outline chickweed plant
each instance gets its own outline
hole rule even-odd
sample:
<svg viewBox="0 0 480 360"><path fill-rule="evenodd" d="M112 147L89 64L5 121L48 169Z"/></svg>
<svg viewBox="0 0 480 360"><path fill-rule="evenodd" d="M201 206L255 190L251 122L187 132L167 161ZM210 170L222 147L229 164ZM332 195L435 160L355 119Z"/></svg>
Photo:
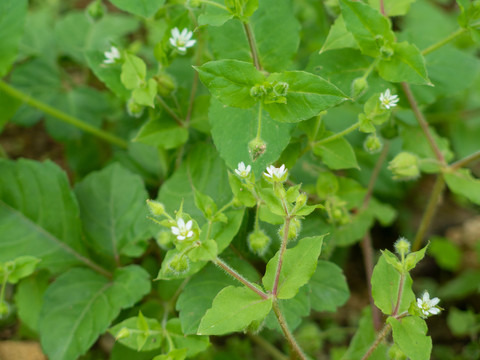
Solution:
<svg viewBox="0 0 480 360"><path fill-rule="evenodd" d="M480 0L109 0L78 1L0 0L0 330L1 339L38 341L49 360L320 359L345 360L377 360L480 359L478 302L480 255L478 224L480 137L480 83L479 72Z"/></svg>

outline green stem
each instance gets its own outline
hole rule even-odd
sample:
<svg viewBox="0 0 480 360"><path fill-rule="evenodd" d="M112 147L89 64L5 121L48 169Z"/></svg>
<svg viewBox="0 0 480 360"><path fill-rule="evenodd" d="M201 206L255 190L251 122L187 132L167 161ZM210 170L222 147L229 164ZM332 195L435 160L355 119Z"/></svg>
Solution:
<svg viewBox="0 0 480 360"><path fill-rule="evenodd" d="M244 22L243 25L246 36L248 41L252 56L253 62L257 70L261 71L262 67L260 63L258 52L253 32L249 23Z"/></svg>
<svg viewBox="0 0 480 360"><path fill-rule="evenodd" d="M378 159L377 160L368 185L367 192L363 200L361 209L364 210L368 207L368 205L373 194L374 187L377 180L382 167L388 155L389 148L389 144L390 143L386 142Z"/></svg>
<svg viewBox="0 0 480 360"><path fill-rule="evenodd" d="M272 344L264 339L260 336L254 334L248 333L246 334L249 338L260 346L275 359L278 360L289 360L289 358L272 345Z"/></svg>
<svg viewBox="0 0 480 360"><path fill-rule="evenodd" d="M230 10L225 6L220 4L213 1L207 0L196 0L200 3L205 3L203 4L214 6L221 9L226 11L226 12L230 13Z"/></svg>
<svg viewBox="0 0 480 360"><path fill-rule="evenodd" d="M352 132L357 129L360 125L359 121L346 129L340 132L320 140L314 143L317 147L319 145L323 145L329 142L333 141L346 135Z"/></svg>
<svg viewBox="0 0 480 360"><path fill-rule="evenodd" d="M262 121L262 103L260 100L259 104L259 108L258 115L257 120L258 118L257 127L257 132L256 139L261 140Z"/></svg>
<svg viewBox="0 0 480 360"><path fill-rule="evenodd" d="M430 46L422 51L422 55L425 56L434 51L445 45L462 34L468 30L461 28L457 29L457 30L438 42Z"/></svg>
<svg viewBox="0 0 480 360"><path fill-rule="evenodd" d="M156 97L157 100L171 117L176 121L179 126L184 127L184 123L183 122L180 118L168 105L158 94Z"/></svg>
<svg viewBox="0 0 480 360"><path fill-rule="evenodd" d="M375 350L384 338L387 336L391 329L391 325L390 324L386 324L380 333L375 341L371 346L369 349L362 358L361 360L367 360Z"/></svg>
<svg viewBox="0 0 480 360"><path fill-rule="evenodd" d="M421 112L412 92L409 85L403 81L401 84L416 118L426 138L436 157L443 166L446 166L446 162L442 153L431 133L429 129L428 124L422 112Z"/></svg>
<svg viewBox="0 0 480 360"><path fill-rule="evenodd" d="M285 319L279 307L276 299L274 299L273 304L273 309L276 316L279 324L294 354L296 354L298 358L303 360L307 360L307 358L298 344L295 339L293 335L289 329Z"/></svg>
<svg viewBox="0 0 480 360"><path fill-rule="evenodd" d="M217 257L216 259L212 260L213 263L221 268L238 281L240 282L246 286L265 300L269 298L269 295L265 293L259 289L252 283L243 277L243 276L233 269L227 264L224 261Z"/></svg>
<svg viewBox="0 0 480 360"><path fill-rule="evenodd" d="M4 300L5 292L8 276L7 272L5 275L4 273L4 277L2 282L2 286L0 292L0 304L3 304Z"/></svg>
<svg viewBox="0 0 480 360"><path fill-rule="evenodd" d="M231 201L226 204L215 213L213 217L214 217L223 212L230 207L235 203L235 199L233 198Z"/></svg>
<svg viewBox="0 0 480 360"><path fill-rule="evenodd" d="M288 241L288 236L291 218L287 215L285 219L284 232L282 241L280 249L278 262L275 275L274 284L272 291L272 292L276 297L278 291L278 287L281 270L283 262L283 259L286 248Z"/></svg>
<svg viewBox="0 0 480 360"><path fill-rule="evenodd" d="M16 89L0 79L0 90L13 97L39 110L64 122L72 125L84 131L104 140L109 142L122 148L128 148L128 142L121 138L93 126L77 118L67 114L42 102L30 97L30 96Z"/></svg>
<svg viewBox="0 0 480 360"><path fill-rule="evenodd" d="M401 303L402 296L403 294L405 279L405 273L402 272L400 278L399 286L398 291L396 303L395 307L393 311L392 316L396 316L398 313Z"/></svg>
<svg viewBox="0 0 480 360"><path fill-rule="evenodd" d="M480 159L480 151L478 151L454 163L449 166L451 170L456 170L460 168L464 167L469 164L475 161Z"/></svg>
<svg viewBox="0 0 480 360"><path fill-rule="evenodd" d="M434 215L441 196L443 192L445 185L444 177L440 174L436 177L436 181L433 188L426 208L424 213L418 230L415 237L412 247L412 251L416 251L420 249L426 232L429 226Z"/></svg>

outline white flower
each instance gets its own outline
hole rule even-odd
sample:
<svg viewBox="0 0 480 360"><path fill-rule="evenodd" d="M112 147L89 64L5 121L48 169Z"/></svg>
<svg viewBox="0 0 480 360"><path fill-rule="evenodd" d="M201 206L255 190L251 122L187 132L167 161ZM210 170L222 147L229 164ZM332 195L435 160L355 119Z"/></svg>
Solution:
<svg viewBox="0 0 480 360"><path fill-rule="evenodd" d="M174 47L181 53L185 53L187 49L188 48L193 47L196 42L197 41L191 39L193 34L192 31L190 31L186 28L183 29L181 33L180 33L179 29L175 27L171 31L171 37L169 38L170 44Z"/></svg>
<svg viewBox="0 0 480 360"><path fill-rule="evenodd" d="M235 173L242 178L247 178L250 173L251 169L251 165L245 166L244 162L240 162L235 170Z"/></svg>
<svg viewBox="0 0 480 360"><path fill-rule="evenodd" d="M391 89L387 89L384 93L381 93L379 99L381 103L381 106L387 109L397 106L397 102L399 101L398 95L391 95L390 90Z"/></svg>
<svg viewBox="0 0 480 360"><path fill-rule="evenodd" d="M288 169L286 169L284 163L280 168L276 168L272 165L268 166L266 170L268 170L263 174L267 177L270 178L275 181L284 181L286 178L286 176Z"/></svg>
<svg viewBox="0 0 480 360"><path fill-rule="evenodd" d="M116 62L116 60L121 58L120 52L119 51L115 46L111 46L110 51L105 51L104 54L105 58L103 62L105 64L112 64Z"/></svg>
<svg viewBox="0 0 480 360"><path fill-rule="evenodd" d="M417 298L417 305L420 310L425 317L426 317L430 315L435 315L440 313L440 309L436 306L440 301L440 299L436 297L432 299L430 299L430 294L426 291L425 291L422 298Z"/></svg>
<svg viewBox="0 0 480 360"><path fill-rule="evenodd" d="M172 233L177 236L178 241L179 240L183 240L187 238L191 238L193 236L193 232L191 229L193 224L192 220L190 220L185 224L183 218L179 218L177 221L177 227L173 226L171 228Z"/></svg>

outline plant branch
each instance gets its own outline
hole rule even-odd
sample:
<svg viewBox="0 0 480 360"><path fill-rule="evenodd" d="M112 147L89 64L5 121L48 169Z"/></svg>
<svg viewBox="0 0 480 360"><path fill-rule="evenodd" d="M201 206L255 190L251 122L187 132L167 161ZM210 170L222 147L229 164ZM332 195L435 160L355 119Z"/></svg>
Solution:
<svg viewBox="0 0 480 360"><path fill-rule="evenodd" d="M0 79L0 90L13 97L43 112L44 113L76 127L101 139L125 149L128 148L128 142L123 139L91 125L82 120L61 111L51 106L33 98L30 96L16 89Z"/></svg>
<svg viewBox="0 0 480 360"><path fill-rule="evenodd" d="M303 360L307 360L307 358L293 336L289 329L285 319L279 307L276 299L274 299L273 304L273 309L276 316L279 324L293 352L299 359Z"/></svg>
<svg viewBox="0 0 480 360"><path fill-rule="evenodd" d="M256 139L261 139L262 121L262 103L260 100L259 105L258 117L257 128L257 132Z"/></svg>
<svg viewBox="0 0 480 360"><path fill-rule="evenodd" d="M215 260L212 260L213 263L218 266L224 270L235 279L243 284L260 296L263 299L268 299L269 295L265 293L259 289L252 283L246 279L240 274L233 269L227 264L224 261L217 257Z"/></svg>
<svg viewBox="0 0 480 360"><path fill-rule="evenodd" d="M429 129L428 124L423 114L419 108L417 103L411 90L409 85L403 81L401 84L416 118L426 137L428 142L434 153L439 162L444 166L447 166L443 155L433 137Z"/></svg>
<svg viewBox="0 0 480 360"><path fill-rule="evenodd" d="M179 126L184 127L184 123L183 122L180 118L168 105L163 99L163 98L158 95L156 97L157 100L171 117L176 121Z"/></svg>
<svg viewBox="0 0 480 360"><path fill-rule="evenodd" d="M367 360L386 336L387 336L391 329L391 325L390 324L386 324L380 333L375 341L371 346L369 349L362 358L361 360Z"/></svg>
<svg viewBox="0 0 480 360"><path fill-rule="evenodd" d="M393 316L395 317L398 313L401 303L401 299L403 294L405 279L405 273L402 272L400 276L400 280L399 285L397 297L396 304L394 309L392 315Z"/></svg>
<svg viewBox="0 0 480 360"><path fill-rule="evenodd" d="M329 142L333 141L346 135L352 132L357 129L360 125L359 121L346 129L340 132L320 140L314 143L314 145L322 145Z"/></svg>
<svg viewBox="0 0 480 360"><path fill-rule="evenodd" d="M374 187L377 180L382 167L388 155L389 147L389 142L386 142L378 159L371 175L369 183L367 188L367 192L363 200L361 208L363 211L367 208L371 198L373 194Z"/></svg>
<svg viewBox="0 0 480 360"><path fill-rule="evenodd" d="M412 247L412 251L416 251L420 249L426 232L428 228L435 213L436 209L445 186L445 182L442 175L438 174L428 202L425 210L418 230L415 237Z"/></svg>
<svg viewBox="0 0 480 360"><path fill-rule="evenodd" d="M477 160L480 160L480 151L478 151L454 163L449 166L451 170L456 170L466 166L467 165Z"/></svg>
<svg viewBox="0 0 480 360"><path fill-rule="evenodd" d="M262 67L260 63L258 52L253 32L249 23L244 22L243 25L244 29L249 45L251 52L252 58L255 66L260 72L262 69Z"/></svg>
<svg viewBox="0 0 480 360"><path fill-rule="evenodd" d="M252 341L256 343L260 346L275 359L278 360L289 360L289 358L281 352L275 347L267 341L260 336L251 333L247 333L247 335Z"/></svg>
<svg viewBox="0 0 480 360"><path fill-rule="evenodd" d="M438 42L430 46L422 51L422 55L425 56L445 45L459 36L466 32L466 29L462 28L457 29L457 30Z"/></svg>
<svg viewBox="0 0 480 360"><path fill-rule="evenodd" d="M287 244L288 240L288 236L291 219L288 215L286 216L284 227L284 232L282 241L280 249L278 262L275 275L274 284L272 291L272 292L276 297L278 291L278 287L281 270L283 262L283 259Z"/></svg>

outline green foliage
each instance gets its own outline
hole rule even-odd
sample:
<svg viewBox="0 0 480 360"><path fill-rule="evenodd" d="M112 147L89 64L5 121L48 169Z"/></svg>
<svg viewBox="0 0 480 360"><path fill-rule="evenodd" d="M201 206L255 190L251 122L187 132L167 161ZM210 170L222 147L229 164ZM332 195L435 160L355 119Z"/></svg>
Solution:
<svg viewBox="0 0 480 360"><path fill-rule="evenodd" d="M132 0L134 1L128 0L113 0L112 3L120 9L133 14L140 16L146 17L150 17L154 15L164 4L166 0Z"/></svg>
<svg viewBox="0 0 480 360"><path fill-rule="evenodd" d="M395 343L403 352L406 355L413 360L421 360L430 358L432 347L432 342L430 337L426 336L427 326L424 320L416 316L412 316L398 320L391 317L387 319L387 323L392 326L393 338Z"/></svg>
<svg viewBox="0 0 480 360"><path fill-rule="evenodd" d="M3 77L9 70L17 55L18 45L21 39L26 15L28 2L25 0L15 1L17 0L4 0L0 5L0 36L3 40L0 46L0 77Z"/></svg>

